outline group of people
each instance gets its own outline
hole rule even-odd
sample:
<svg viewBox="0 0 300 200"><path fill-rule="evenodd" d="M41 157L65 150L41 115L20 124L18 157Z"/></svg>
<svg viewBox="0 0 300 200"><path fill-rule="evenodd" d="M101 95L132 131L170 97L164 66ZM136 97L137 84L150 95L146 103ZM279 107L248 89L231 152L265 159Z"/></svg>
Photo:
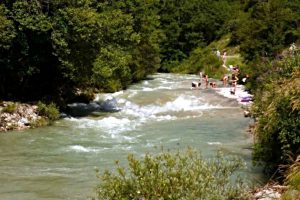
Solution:
<svg viewBox="0 0 300 200"><path fill-rule="evenodd" d="M230 94L234 95L236 94L237 86L239 80L238 76L240 75L239 73L239 69L240 68L236 67L231 71L231 74L225 74L221 79L221 80L223 83L223 87L231 86L230 87ZM203 74L203 72L200 72L199 75L200 78L199 81L193 81L192 84L192 89L200 89L202 83L205 84L205 88L211 87L212 88L217 88L217 83L213 81L209 81L208 75L207 74ZM248 80L249 76L250 75L246 75L242 80L243 84L244 83Z"/></svg>
<svg viewBox="0 0 300 200"><path fill-rule="evenodd" d="M223 62L223 66L230 72L229 74L225 74L221 79L222 82L223 80L223 87L228 87L226 86L231 85L230 92L233 95L235 95L237 88L237 84L239 80L238 76L240 75L240 70L238 66L231 66L230 64L229 68L224 64L226 64L227 54L225 50L222 54L222 56L220 52L218 49L214 50L216 54ZM199 89L202 83L206 84L205 85L205 88L208 88L210 86L212 88L216 88L217 86L216 82L209 82L208 75L203 73L204 72L199 72L200 79L197 83L197 81L193 81L192 84L192 89ZM249 77L249 75L246 75L241 81L245 83L246 81Z"/></svg>
<svg viewBox="0 0 300 200"><path fill-rule="evenodd" d="M229 83L231 86L230 93L234 95L236 92L237 84L239 79L238 76L240 72L239 68L238 66L234 67L233 66L229 66L229 69L231 73L231 75L229 74L225 74L222 78L224 88L225 86L226 88Z"/></svg>
<svg viewBox="0 0 300 200"><path fill-rule="evenodd" d="M199 89L203 83L205 84L205 88L212 87L210 88L215 88L217 87L217 83L213 81L211 82L210 82L207 74L203 74L202 72L199 73L200 79L199 81L194 81L191 83L192 89ZM237 85L239 78L238 79L238 74L234 73L230 76L227 74L225 74L222 78L224 88L225 87L228 87L226 86L231 85L230 93L233 94L235 94ZM243 80L245 83L245 79L248 77L246 76Z"/></svg>
<svg viewBox="0 0 300 200"><path fill-rule="evenodd" d="M193 81L192 84L192 89L199 89L202 83L206 84L205 85L205 88L208 88L210 84L211 89L212 88L216 88L217 86L216 82L209 82L209 79L207 74L203 74L203 72L199 72L199 75L200 79L197 83L197 81Z"/></svg>

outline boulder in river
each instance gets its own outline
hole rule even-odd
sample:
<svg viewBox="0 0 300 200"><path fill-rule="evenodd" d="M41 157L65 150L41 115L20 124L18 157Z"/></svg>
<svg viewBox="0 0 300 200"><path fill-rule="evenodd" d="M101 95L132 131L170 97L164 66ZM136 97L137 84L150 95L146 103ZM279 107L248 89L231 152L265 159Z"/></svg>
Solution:
<svg viewBox="0 0 300 200"><path fill-rule="evenodd" d="M79 117L86 116L92 113L93 112L100 111L101 109L100 105L98 103L92 102L87 104L85 103L76 103L68 104L67 106L67 110L68 114L74 117Z"/></svg>
<svg viewBox="0 0 300 200"><path fill-rule="evenodd" d="M107 112L114 112L120 110L118 107L117 102L118 101L114 98L108 98L106 99L101 102L100 101L101 110Z"/></svg>

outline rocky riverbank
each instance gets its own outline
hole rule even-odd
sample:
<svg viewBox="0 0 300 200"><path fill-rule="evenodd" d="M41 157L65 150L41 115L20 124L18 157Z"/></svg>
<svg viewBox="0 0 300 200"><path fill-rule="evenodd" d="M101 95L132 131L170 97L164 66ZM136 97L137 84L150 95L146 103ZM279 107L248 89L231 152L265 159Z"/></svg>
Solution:
<svg viewBox="0 0 300 200"><path fill-rule="evenodd" d="M274 183L270 182L269 183L262 187L258 188L256 188L253 192L252 196L253 200L280 200L281 196L287 189L287 187L285 186L279 185L278 183Z"/></svg>
<svg viewBox="0 0 300 200"><path fill-rule="evenodd" d="M27 104L23 103L7 102L0 102L0 132L6 132L12 130L22 130L30 128L39 120L43 117L38 115L38 107L35 105Z"/></svg>

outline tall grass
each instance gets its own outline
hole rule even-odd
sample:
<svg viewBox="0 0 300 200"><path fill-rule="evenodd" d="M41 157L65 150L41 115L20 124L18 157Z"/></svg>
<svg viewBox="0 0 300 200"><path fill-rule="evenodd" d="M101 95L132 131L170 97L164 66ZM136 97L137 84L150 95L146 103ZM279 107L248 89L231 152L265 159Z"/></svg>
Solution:
<svg viewBox="0 0 300 200"><path fill-rule="evenodd" d="M284 184L288 186L288 190L282 195L282 200L292 200L299 199L300 197L300 155L298 155L298 156L294 162L289 166L287 171L286 174L285 182Z"/></svg>

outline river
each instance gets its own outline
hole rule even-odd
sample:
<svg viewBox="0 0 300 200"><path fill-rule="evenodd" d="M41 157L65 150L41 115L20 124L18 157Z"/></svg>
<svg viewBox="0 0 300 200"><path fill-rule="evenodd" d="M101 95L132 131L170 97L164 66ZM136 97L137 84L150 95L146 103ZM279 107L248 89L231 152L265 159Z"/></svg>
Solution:
<svg viewBox="0 0 300 200"><path fill-rule="evenodd" d="M156 74L126 90L111 94L104 94L98 95L97 99L115 98L119 112L99 112L87 117L77 118L67 118L57 121L51 126L23 131L0 134L0 199L11 200L39 200L86 199L94 194L94 189L97 184L95 168L102 170L112 167L116 159L126 164L126 157L130 152L139 156L149 152L156 152L161 146L165 149L184 149L192 147L201 151L204 156L211 156L218 150L222 150L227 154L241 156L248 164L248 168L245 174L255 181L260 179L261 173L259 169L252 167L251 162L251 136L246 131L251 119L244 117L241 107L236 100L223 97L213 89L190 90L191 81L198 80L196 75Z"/></svg>

